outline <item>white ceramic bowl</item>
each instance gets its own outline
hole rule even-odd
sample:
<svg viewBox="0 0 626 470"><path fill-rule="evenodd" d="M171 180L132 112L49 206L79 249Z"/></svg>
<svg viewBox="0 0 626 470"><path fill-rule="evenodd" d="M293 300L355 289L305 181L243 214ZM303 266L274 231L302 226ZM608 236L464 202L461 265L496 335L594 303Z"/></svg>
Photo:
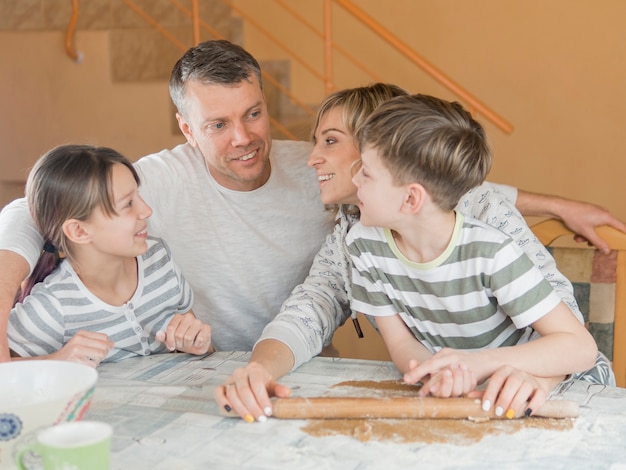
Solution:
<svg viewBox="0 0 626 470"><path fill-rule="evenodd" d="M42 428L57 424L61 422L80 420L90 405L97 379L96 369L81 364L63 361L41 360L28 360L0 363L0 468L13 468L13 448L16 443Z"/></svg>

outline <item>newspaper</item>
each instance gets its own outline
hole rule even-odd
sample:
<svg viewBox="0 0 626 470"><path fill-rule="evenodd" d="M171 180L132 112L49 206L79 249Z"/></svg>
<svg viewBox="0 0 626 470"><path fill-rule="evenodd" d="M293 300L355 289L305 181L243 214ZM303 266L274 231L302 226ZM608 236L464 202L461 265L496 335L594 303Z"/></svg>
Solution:
<svg viewBox="0 0 626 470"><path fill-rule="evenodd" d="M483 468L497 465L503 468L539 468L544 465L555 466L555 459L568 468L615 468L614 463L626 461L626 451L622 443L626 428L626 390L573 381L554 392L553 399L569 399L580 403L582 412L571 430L561 432L529 429L511 436L489 436L471 446L417 442L370 441L362 442L353 436L314 437L303 431L306 421L270 419L266 422L250 424L240 419L223 417L213 397L214 387L221 385L234 370L247 364L249 353L216 353L200 357L183 354L161 354L98 366L99 377L93 402L84 419L106 421L114 426L111 469L174 469L235 468L270 469L285 468L301 470L327 468L333 469L392 468L412 464L427 468ZM340 382L362 380L379 381L398 380L402 378L392 363L346 359L316 358L280 380L299 396L322 396Z"/></svg>

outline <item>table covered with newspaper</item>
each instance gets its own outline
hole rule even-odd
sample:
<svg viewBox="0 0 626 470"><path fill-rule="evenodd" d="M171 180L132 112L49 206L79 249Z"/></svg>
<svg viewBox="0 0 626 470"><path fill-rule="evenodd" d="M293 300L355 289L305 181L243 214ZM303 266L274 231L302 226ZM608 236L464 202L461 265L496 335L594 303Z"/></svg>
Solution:
<svg viewBox="0 0 626 470"><path fill-rule="evenodd" d="M339 468L343 470L367 468L392 468L413 464L426 468L483 468L497 466L504 468L626 468L626 389L572 382L556 390L553 398L573 400L581 405L580 416L563 425L521 425L512 423L542 418L524 418L503 422L485 433L484 423L464 423L460 439L458 422L435 433L432 420L384 420L380 423L369 423L364 433L362 423L347 433L345 426L328 425L314 426L310 421L269 418L267 422L250 424L238 418L223 417L213 397L213 388L222 384L235 368L245 366L250 353L236 352L220 352L200 357L183 354L166 354L130 359L117 363L102 364L98 367L99 377L93 402L84 419L104 421L114 426L111 469L202 469L206 468L299 469ZM322 397L339 384L354 383L400 383L400 375L391 362L330 358L316 358L280 380L292 388L294 396ZM409 425L414 428L406 434Z"/></svg>

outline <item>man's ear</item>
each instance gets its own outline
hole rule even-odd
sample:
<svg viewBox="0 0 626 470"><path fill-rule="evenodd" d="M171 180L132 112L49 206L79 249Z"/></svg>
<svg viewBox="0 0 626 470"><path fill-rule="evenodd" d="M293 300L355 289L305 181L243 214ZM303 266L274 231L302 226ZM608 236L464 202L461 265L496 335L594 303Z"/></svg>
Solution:
<svg viewBox="0 0 626 470"><path fill-rule="evenodd" d="M180 129L189 144L193 147L197 147L197 143L193 135L193 132L189 124L180 113L176 112L176 118Z"/></svg>
<svg viewBox="0 0 626 470"><path fill-rule="evenodd" d="M402 206L402 212L408 214L413 214L418 213L421 209L424 203L427 194L425 188L421 184L413 183L406 186L406 192L404 200Z"/></svg>
<svg viewBox="0 0 626 470"><path fill-rule="evenodd" d="M91 238L90 235L83 222L76 219L67 219L63 224L62 228L64 233L68 240L76 244L84 244L90 242Z"/></svg>

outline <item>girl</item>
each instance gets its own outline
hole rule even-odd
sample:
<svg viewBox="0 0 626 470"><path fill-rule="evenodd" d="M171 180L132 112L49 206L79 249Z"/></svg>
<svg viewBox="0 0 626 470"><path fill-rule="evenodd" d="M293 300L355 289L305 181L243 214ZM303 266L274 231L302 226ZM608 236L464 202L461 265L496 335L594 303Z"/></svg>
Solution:
<svg viewBox="0 0 626 470"><path fill-rule="evenodd" d="M322 201L333 209L335 227L322 246L304 283L296 288L284 303L279 314L265 329L246 368L237 369L225 382L225 386L214 389L217 403L228 409L232 408L247 421L262 420L272 412L269 396L289 396L290 390L275 380L318 354L324 345L330 343L333 333L350 315L351 281L349 257L344 249L346 234L359 219L358 200L352 176L358 168L360 154L354 137L368 116L382 103L396 96L406 95L405 90L393 85L379 83L369 86L338 91L326 98L318 109L312 133L314 146L308 164L317 172ZM519 242L534 261L541 264L541 270L558 294L582 322L570 282L557 270L553 259L536 239L514 206L515 194L509 187L486 183L465 195L457 206L460 211L496 226ZM503 368L492 375L483 399L506 410L510 403L500 391L523 388L527 398L536 393L548 393L563 377L540 379L517 369ZM594 205L563 200L562 213L567 216L575 206L577 214L598 215ZM612 373L606 359L600 358L593 381L611 383ZM455 367L450 378L455 383L472 384L471 370ZM585 232L583 225L577 233Z"/></svg>
<svg viewBox="0 0 626 470"><path fill-rule="evenodd" d="M200 322L190 309L193 301L192 291L172 259L165 241L147 236L146 220L153 212L138 194L139 177L128 160L110 148L81 145L65 145L53 149L40 159L29 174L26 190L30 211L46 242L40 258L32 274L25 282L9 318L8 335L12 354L24 358L43 358L76 361L96 367L101 361L116 361L133 356L177 350L194 354L206 354L211 348L211 331L209 326Z"/></svg>

